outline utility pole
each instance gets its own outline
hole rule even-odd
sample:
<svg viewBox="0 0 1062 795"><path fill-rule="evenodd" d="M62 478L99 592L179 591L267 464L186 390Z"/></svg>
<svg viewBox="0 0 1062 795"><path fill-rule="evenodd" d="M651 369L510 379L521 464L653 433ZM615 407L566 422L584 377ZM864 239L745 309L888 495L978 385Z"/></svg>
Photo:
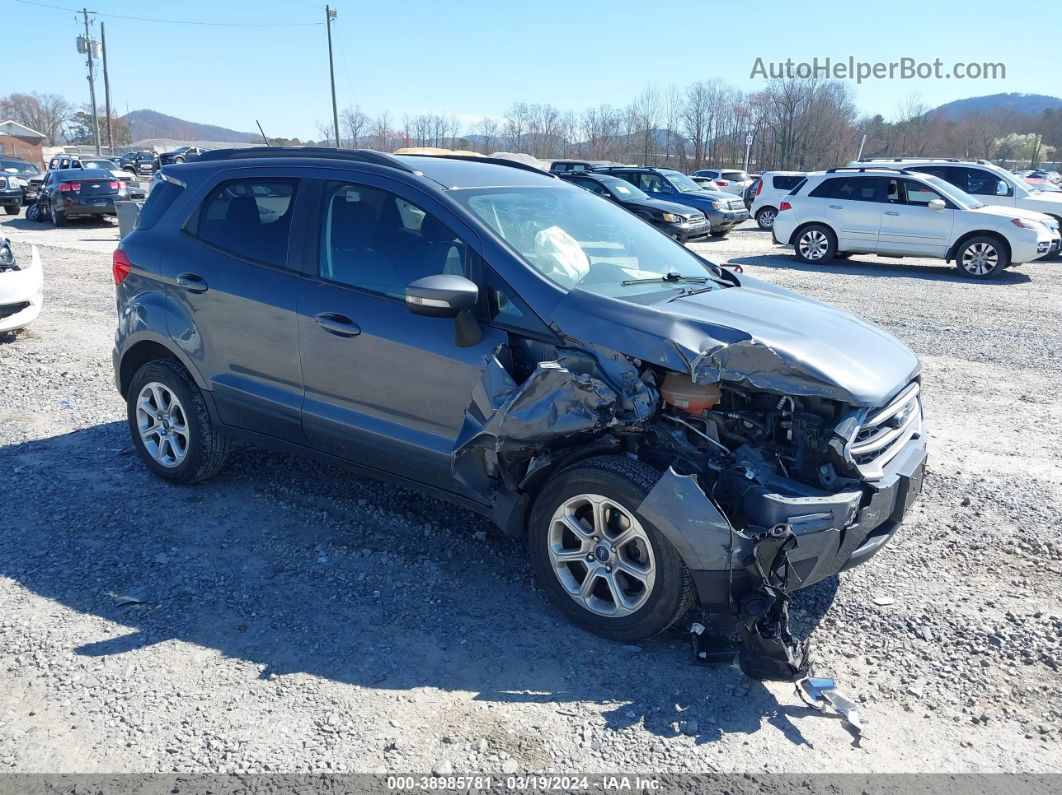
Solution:
<svg viewBox="0 0 1062 795"><path fill-rule="evenodd" d="M93 126L93 137L96 155L101 156L99 128L94 83L94 69L92 57L92 42L89 27L89 12L83 8L83 15L85 34L85 46L87 63Z"/></svg>
<svg viewBox="0 0 1062 795"><path fill-rule="evenodd" d="M334 70L332 38L332 33L331 28L333 21L336 17L336 11L326 4L326 24L328 44L332 106L333 112L334 132L336 148L340 148L340 135L336 97Z"/></svg>
<svg viewBox="0 0 1062 795"><path fill-rule="evenodd" d="M107 49L105 33L105 25L101 21L101 37L102 59L105 93L106 130L108 153L113 158L114 150L112 132L112 116L110 96L108 66L107 65Z"/></svg>

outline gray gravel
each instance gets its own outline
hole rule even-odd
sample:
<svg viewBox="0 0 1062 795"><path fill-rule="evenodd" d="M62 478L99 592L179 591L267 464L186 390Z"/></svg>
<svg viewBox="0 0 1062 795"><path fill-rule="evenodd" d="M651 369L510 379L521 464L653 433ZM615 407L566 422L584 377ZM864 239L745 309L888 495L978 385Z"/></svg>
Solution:
<svg viewBox="0 0 1062 795"><path fill-rule="evenodd" d="M970 283L941 263L866 257L834 266L802 267L752 227L695 247L716 259L742 263L748 273L797 289L875 320L907 341L925 361L925 394L932 439L924 496L893 543L870 563L798 595L794 614L800 627L814 626L819 673L833 674L863 706L868 736L857 746L841 722L805 709L786 684L760 685L731 670L695 666L683 631L638 646L614 644L583 633L560 619L531 580L524 548L470 513L416 494L279 454L243 447L219 479L194 487L171 487L151 477L132 453L109 363L115 312L107 251L116 237L114 226L28 229L0 220L23 257L31 240L56 240L63 248L41 248L47 282L44 313L30 329L0 345L0 769L26 772L267 771L517 772L522 771L1048 771L1062 768L1058 666L1062 663L1062 608L1058 605L1062 551L1061 263L1025 265L992 283Z"/></svg>

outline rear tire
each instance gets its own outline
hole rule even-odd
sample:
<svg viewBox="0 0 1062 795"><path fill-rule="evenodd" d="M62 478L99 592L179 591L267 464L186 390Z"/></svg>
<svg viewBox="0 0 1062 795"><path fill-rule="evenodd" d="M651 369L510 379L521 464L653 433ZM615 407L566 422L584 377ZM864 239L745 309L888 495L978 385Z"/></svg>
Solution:
<svg viewBox="0 0 1062 795"><path fill-rule="evenodd" d="M795 238L794 245L795 253L798 260L811 264L821 264L829 262L837 252L837 243L836 238L832 230L822 224L811 224L798 232Z"/></svg>
<svg viewBox="0 0 1062 795"><path fill-rule="evenodd" d="M664 632L691 609L695 593L690 574L674 546L646 519L638 514L637 508L659 479L659 473L639 461L619 456L602 456L581 462L556 474L544 487L534 503L529 526L530 559L538 580L555 606L575 623L594 633L615 640L632 643Z"/></svg>
<svg viewBox="0 0 1062 795"><path fill-rule="evenodd" d="M174 359L159 359L144 364L132 378L127 394L127 418L134 445L141 459L154 474L167 481L188 484L205 480L217 474L225 465L231 446L230 440L216 431L203 395L185 368Z"/></svg>
<svg viewBox="0 0 1062 795"><path fill-rule="evenodd" d="M13 205L5 205L4 209L7 215L12 215L10 216L18 215L21 210L22 205L20 203Z"/></svg>
<svg viewBox="0 0 1062 795"><path fill-rule="evenodd" d="M49 205L49 212L52 222L55 227L63 227L68 225L69 221L64 213L60 211L56 211Z"/></svg>
<svg viewBox="0 0 1062 795"><path fill-rule="evenodd" d="M764 207L756 213L756 222L761 230L768 231L772 228L777 215L777 210L772 207Z"/></svg>
<svg viewBox="0 0 1062 795"><path fill-rule="evenodd" d="M989 235L980 235L970 239L963 243L956 253L955 262L960 274L970 279L985 279L994 278L1006 268L1009 263L1009 256L1006 249L996 237Z"/></svg>

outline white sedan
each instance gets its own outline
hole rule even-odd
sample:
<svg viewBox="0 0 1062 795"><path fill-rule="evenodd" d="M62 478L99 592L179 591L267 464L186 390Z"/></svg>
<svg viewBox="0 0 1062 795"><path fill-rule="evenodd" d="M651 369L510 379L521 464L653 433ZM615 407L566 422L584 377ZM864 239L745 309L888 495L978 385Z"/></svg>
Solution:
<svg viewBox="0 0 1062 795"><path fill-rule="evenodd" d="M29 261L17 262L10 241L0 237L0 333L12 332L24 327L33 321L39 314L43 299L43 275L37 246L32 246Z"/></svg>

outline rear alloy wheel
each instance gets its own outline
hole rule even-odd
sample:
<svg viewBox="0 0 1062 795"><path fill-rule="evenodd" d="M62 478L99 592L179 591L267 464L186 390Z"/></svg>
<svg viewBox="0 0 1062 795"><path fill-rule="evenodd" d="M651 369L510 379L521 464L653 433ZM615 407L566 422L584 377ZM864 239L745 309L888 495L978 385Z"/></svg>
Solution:
<svg viewBox="0 0 1062 795"><path fill-rule="evenodd" d="M637 641L663 632L691 608L694 592L690 575L674 547L637 509L660 475L641 462L616 456L590 459L557 474L541 491L531 515L529 539L532 564L539 581L554 604L572 620L592 632L621 641Z"/></svg>
<svg viewBox="0 0 1062 795"><path fill-rule="evenodd" d="M756 220L758 225L761 230L769 230L772 228L777 215L776 209L772 207L765 207L756 213Z"/></svg>
<svg viewBox="0 0 1062 795"><path fill-rule="evenodd" d="M149 362L141 367L133 377L127 392L127 414L130 431L138 454L151 471L165 480L182 483L194 483L212 477L225 465L231 442L215 430L205 401L198 387L180 363L172 359L162 359Z"/></svg>
<svg viewBox="0 0 1062 795"><path fill-rule="evenodd" d="M795 242L795 252L798 259L804 262L813 263L820 263L827 262L832 259L836 251L836 243L832 232L826 227L819 225L813 225L806 228L799 233Z"/></svg>
<svg viewBox="0 0 1062 795"><path fill-rule="evenodd" d="M995 238L988 236L979 236L966 241L960 248L956 256L956 264L961 274L969 278L978 279L992 278L1000 273L1008 264L1007 256L999 242Z"/></svg>

